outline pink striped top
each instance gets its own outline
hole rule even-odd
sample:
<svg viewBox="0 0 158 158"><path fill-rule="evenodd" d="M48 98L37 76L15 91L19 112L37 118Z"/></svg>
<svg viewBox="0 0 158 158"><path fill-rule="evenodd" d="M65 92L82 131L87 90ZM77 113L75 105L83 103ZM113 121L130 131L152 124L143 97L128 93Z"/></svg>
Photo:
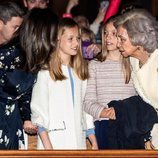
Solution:
<svg viewBox="0 0 158 158"><path fill-rule="evenodd" d="M88 79L88 83L85 97L83 105L86 112L92 115L95 119L99 119L100 114L103 108L106 107L109 102L113 100L118 100L127 98L131 96L136 95L136 92L132 81L129 82L129 84L125 84L124 75L122 69L121 63L119 61L109 60L107 59L106 61L102 62L96 61L94 60L89 63L89 68L90 78Z"/></svg>

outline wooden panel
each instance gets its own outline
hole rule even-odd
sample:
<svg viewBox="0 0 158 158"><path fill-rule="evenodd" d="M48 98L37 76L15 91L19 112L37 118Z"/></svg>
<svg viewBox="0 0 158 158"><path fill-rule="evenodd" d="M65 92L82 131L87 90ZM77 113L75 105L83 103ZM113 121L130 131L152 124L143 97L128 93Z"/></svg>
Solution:
<svg viewBox="0 0 158 158"><path fill-rule="evenodd" d="M158 151L153 151L135 150L119 150L95 151L58 151L42 151L40 150L28 151L24 150L26 151L0 151L0 158L10 158L8 157L17 158L66 158L88 158L135 158L133 157L142 158L154 158L158 157Z"/></svg>

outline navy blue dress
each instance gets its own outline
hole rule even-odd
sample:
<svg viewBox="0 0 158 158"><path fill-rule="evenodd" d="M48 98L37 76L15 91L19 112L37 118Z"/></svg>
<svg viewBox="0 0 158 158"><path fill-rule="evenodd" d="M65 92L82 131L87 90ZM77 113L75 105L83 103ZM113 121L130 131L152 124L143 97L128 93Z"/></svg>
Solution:
<svg viewBox="0 0 158 158"><path fill-rule="evenodd" d="M31 94L32 88L36 78L36 74L31 73L27 73L21 69L20 69L22 62L22 52L18 45L13 42L10 43L2 46L0 46L0 149L17 149L22 148L24 147L23 126L23 121L26 120L30 120L30 104Z"/></svg>

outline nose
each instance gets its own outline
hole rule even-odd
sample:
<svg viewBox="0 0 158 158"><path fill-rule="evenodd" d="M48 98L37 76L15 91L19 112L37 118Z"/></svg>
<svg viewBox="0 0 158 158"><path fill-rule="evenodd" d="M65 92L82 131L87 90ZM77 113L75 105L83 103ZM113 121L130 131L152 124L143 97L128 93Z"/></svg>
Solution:
<svg viewBox="0 0 158 158"><path fill-rule="evenodd" d="M73 43L73 45L78 46L79 44L79 40L77 39L75 39Z"/></svg>
<svg viewBox="0 0 158 158"><path fill-rule="evenodd" d="M107 33L106 38L107 40L111 39L112 35L108 34Z"/></svg>
<svg viewBox="0 0 158 158"><path fill-rule="evenodd" d="M35 7L38 8L40 7L40 2L38 1L36 1Z"/></svg>

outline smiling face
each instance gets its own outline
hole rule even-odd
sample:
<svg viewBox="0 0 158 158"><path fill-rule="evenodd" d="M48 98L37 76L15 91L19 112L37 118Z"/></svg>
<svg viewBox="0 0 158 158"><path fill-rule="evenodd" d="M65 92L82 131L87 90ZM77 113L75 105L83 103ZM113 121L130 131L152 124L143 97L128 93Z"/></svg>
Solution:
<svg viewBox="0 0 158 158"><path fill-rule="evenodd" d="M58 35L58 47L61 59L64 60L71 57L71 56L75 56L78 53L80 41L79 30L77 26L69 28L65 28L63 32L59 37Z"/></svg>
<svg viewBox="0 0 158 158"><path fill-rule="evenodd" d="M5 23L1 20L0 21L0 42L1 44L7 42L12 39L15 32L17 31L21 24L23 20L23 18L19 17L12 17L11 20L10 20Z"/></svg>
<svg viewBox="0 0 158 158"><path fill-rule="evenodd" d="M133 56L134 56L137 50L137 46L135 46L132 44L127 32L127 30L121 26L120 25L117 29L118 43L117 45L121 53L124 57Z"/></svg>
<svg viewBox="0 0 158 158"><path fill-rule="evenodd" d="M104 42L106 46L106 49L109 51L117 50L117 31L112 22L108 23L105 27L104 32Z"/></svg>

